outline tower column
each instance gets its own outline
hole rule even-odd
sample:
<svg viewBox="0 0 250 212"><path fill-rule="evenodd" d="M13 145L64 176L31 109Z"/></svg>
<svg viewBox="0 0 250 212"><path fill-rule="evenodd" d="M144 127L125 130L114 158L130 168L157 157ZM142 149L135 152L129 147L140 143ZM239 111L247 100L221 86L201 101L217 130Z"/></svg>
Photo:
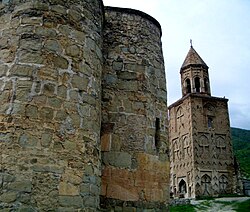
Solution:
<svg viewBox="0 0 250 212"><path fill-rule="evenodd" d="M103 8L100 0L63 1L13 0L1 2L0 32L1 36L0 59L0 97L1 101L0 114L0 208L7 211L79 211L84 209L90 211L96 211L99 207L101 165L100 148L100 111L101 99L102 43Z"/></svg>

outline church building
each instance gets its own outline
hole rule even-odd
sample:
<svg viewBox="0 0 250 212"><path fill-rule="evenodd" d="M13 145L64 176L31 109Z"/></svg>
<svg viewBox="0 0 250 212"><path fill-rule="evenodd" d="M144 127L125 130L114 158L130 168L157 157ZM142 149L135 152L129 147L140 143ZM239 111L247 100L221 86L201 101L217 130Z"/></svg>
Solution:
<svg viewBox="0 0 250 212"><path fill-rule="evenodd" d="M175 102L169 106L169 122L170 162L170 177L171 191L174 197L194 198L201 196L216 196L220 194L224 194L233 193L235 188L234 163L230 133L230 126L228 110L228 99L211 96L210 82L209 78L208 67L206 64L191 45L190 49L184 61L180 70L182 91L182 98Z"/></svg>

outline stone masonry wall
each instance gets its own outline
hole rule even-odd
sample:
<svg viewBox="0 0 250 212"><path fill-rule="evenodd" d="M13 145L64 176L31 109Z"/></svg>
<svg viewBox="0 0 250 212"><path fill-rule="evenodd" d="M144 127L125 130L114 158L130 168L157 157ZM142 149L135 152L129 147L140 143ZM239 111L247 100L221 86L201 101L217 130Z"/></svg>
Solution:
<svg viewBox="0 0 250 212"><path fill-rule="evenodd" d="M233 155L230 134L230 127L227 103L228 99L208 96L200 94L189 94L184 97L173 104L169 107L170 117L170 144L171 152L170 156L171 166L171 191L175 197L181 195L187 198L194 198L200 196L217 196L220 194L230 194L235 192L235 179ZM180 181L184 180L186 188L182 193Z"/></svg>
<svg viewBox="0 0 250 212"><path fill-rule="evenodd" d="M198 95L193 97L191 101L192 109L192 117L195 117L192 124L193 126L194 153L195 169L195 174L196 183L195 187L196 196L206 196L204 195L216 196L220 194L230 194L235 193L235 183L234 160L232 146L230 127L229 116L228 112L227 99L223 98L209 97L205 98ZM211 181L206 190L202 182L205 175ZM210 128L208 125L208 117L212 118L212 122Z"/></svg>
<svg viewBox="0 0 250 212"><path fill-rule="evenodd" d="M188 198L195 197L195 193L194 174L193 176L194 168L193 143L192 140L192 126L191 107L191 103L189 98L181 100L169 108L169 124L170 132L169 136L170 148L170 179L171 185L170 189L174 196L182 196ZM181 180L185 181L187 185L186 193L180 192L179 184Z"/></svg>
<svg viewBox="0 0 250 212"><path fill-rule="evenodd" d="M0 2L0 100L1 104L0 111L0 210L9 211L55 211L77 211L81 209L85 211L96 211L99 206L100 180L101 171L100 152L100 115L102 56L102 35L103 9L101 0L8 0Z"/></svg>
<svg viewBox="0 0 250 212"><path fill-rule="evenodd" d="M102 89L102 120L101 143L103 168L102 175L102 189L101 193L102 197L101 207L105 209L116 208L116 210L122 210L124 208L129 211L135 211L135 208L150 208L154 211L162 211L166 210L166 203L168 202L169 182L169 175L167 117L166 85L163 58L161 44L161 30L158 22L151 17L143 13L135 10L105 7L105 14L104 43L104 54L105 62L103 72Z"/></svg>

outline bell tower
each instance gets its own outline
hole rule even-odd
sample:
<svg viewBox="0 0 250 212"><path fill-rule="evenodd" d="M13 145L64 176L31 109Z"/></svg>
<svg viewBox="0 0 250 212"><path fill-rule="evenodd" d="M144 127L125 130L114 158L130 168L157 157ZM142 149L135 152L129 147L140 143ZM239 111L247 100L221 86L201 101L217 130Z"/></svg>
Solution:
<svg viewBox="0 0 250 212"><path fill-rule="evenodd" d="M209 80L208 67L203 60L195 50L191 44L189 51L180 69L182 92L182 98L178 100L168 107L169 111L169 119L170 167L170 177L171 191L175 197L194 198L200 196L216 196L235 192L235 179L234 164L230 131L230 126L228 110L228 99L211 96L210 84Z"/></svg>
<svg viewBox="0 0 250 212"><path fill-rule="evenodd" d="M209 68L199 55L195 50L191 44L190 50L189 51L184 61L180 70L181 77L182 95L183 96L190 93L198 93L206 95L211 95L209 79L208 68Z"/></svg>

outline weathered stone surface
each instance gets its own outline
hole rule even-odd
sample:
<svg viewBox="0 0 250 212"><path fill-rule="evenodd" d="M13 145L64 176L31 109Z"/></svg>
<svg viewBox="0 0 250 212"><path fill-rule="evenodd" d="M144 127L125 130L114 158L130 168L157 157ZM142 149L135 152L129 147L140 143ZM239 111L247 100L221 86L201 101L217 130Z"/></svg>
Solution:
<svg viewBox="0 0 250 212"><path fill-rule="evenodd" d="M32 185L31 181L25 180L21 181L17 181L13 182L8 185L8 188L11 190L22 192L31 192L32 190Z"/></svg>
<svg viewBox="0 0 250 212"><path fill-rule="evenodd" d="M100 193L104 195L107 202L106 209L130 211L151 209L155 207L160 210L167 201L168 169L168 158L161 156L166 153L167 139L167 115L165 94L166 88L164 82L165 78L160 39L161 31L158 23L152 18L138 11L128 10L104 9L101 0L83 0L79 1L65 0L52 0L48 1L29 0L25 1L3 1L0 5L0 35L0 104L0 147L1 151L0 158L0 211L83 211L94 212L100 210ZM158 134L162 141L154 141ZM160 127L155 122L160 119Z"/></svg>
<svg viewBox="0 0 250 212"><path fill-rule="evenodd" d="M15 192L6 192L8 193L3 193L0 197L0 201L3 202L9 203L14 202L17 198L17 193Z"/></svg>
<svg viewBox="0 0 250 212"><path fill-rule="evenodd" d="M101 0L87 1L73 1L69 0L61 1L31 1L5 1L0 3L0 9L5 12L0 14L0 31L1 35L0 48L0 98L2 106L0 108L1 117L0 122L0 150L5 153L0 155L0 210L35 211L77 211L81 210L94 211L99 210L100 176L101 172L100 143L100 118L102 55L103 8ZM88 178L91 187L84 197L80 195L80 188L84 177Z"/></svg>
<svg viewBox="0 0 250 212"><path fill-rule="evenodd" d="M78 187L68 183L61 182L59 185L59 195L64 196L62 195L71 196L75 196L79 195L79 191Z"/></svg>
<svg viewBox="0 0 250 212"><path fill-rule="evenodd" d="M131 155L129 153L123 152L115 152L105 153L104 151L103 156L103 160L104 164L109 165L110 165L122 168L130 168L131 166Z"/></svg>
<svg viewBox="0 0 250 212"><path fill-rule="evenodd" d="M83 199L79 196L59 196L59 205L62 206L67 207L82 208L83 206Z"/></svg>
<svg viewBox="0 0 250 212"><path fill-rule="evenodd" d="M87 88L89 80L88 78L79 76L77 75L75 75L72 80L72 82L71 82L73 87L83 91L87 91Z"/></svg>
<svg viewBox="0 0 250 212"><path fill-rule="evenodd" d="M159 27L155 22L129 10L121 10L113 8L108 8L105 15L107 24L104 30L104 57L107 58L104 65L103 76L102 129L101 140L102 160L104 164L104 168L102 174L102 189L101 193L104 199L101 203L106 206L107 210L115 210L115 205L120 206L119 210L125 211L150 210L154 211L161 210L168 200L169 166L167 151L168 145L168 133L166 91L166 85L161 81L165 81L165 74L160 39L161 33ZM140 207L133 205L129 206L129 203L136 204L139 200L143 200ZM124 201L120 205L118 200ZM166 154L166 157L162 157L161 154Z"/></svg>

